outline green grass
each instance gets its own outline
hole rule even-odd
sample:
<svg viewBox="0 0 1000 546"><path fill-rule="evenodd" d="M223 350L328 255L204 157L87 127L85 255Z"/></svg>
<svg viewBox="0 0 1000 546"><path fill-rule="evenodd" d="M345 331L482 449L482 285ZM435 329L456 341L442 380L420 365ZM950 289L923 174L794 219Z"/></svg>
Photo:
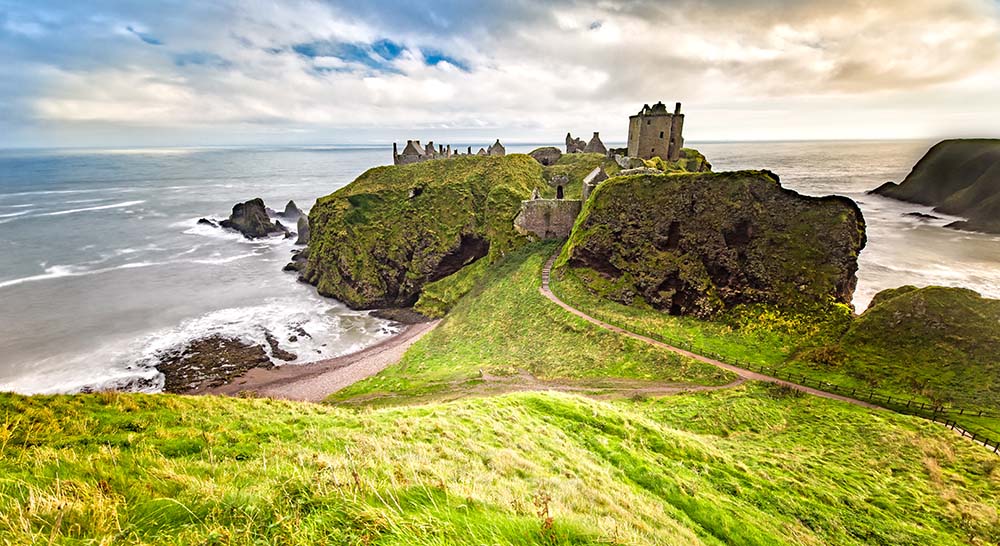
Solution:
<svg viewBox="0 0 1000 546"><path fill-rule="evenodd" d="M887 301L897 291L885 291L865 314L857 317L841 314L839 306L802 312L760 305L738 307L711 321L670 315L642 305L625 305L595 296L577 276L581 273L567 268L553 277L552 288L564 301L604 321L705 354L714 354L731 363L765 366L818 381L830 382L865 393L872 389L894 397L988 412L985 418L948 414L969 430L1000 442L1000 414L996 409L1000 399L1000 361L996 360L1000 354L1000 302L984 299L969 291L932 287L918 290L903 287L899 300Z"/></svg>
<svg viewBox="0 0 1000 546"><path fill-rule="evenodd" d="M595 167L602 167L609 176L614 176L620 169L616 162L602 154L592 153L577 153L573 154L564 154L555 165L543 167L543 177L547 182L556 176L565 175L569 177L569 184L564 186L564 195L566 199L580 199L582 194L582 181ZM556 194L556 189L546 183L541 189L542 196L546 198L554 198Z"/></svg>
<svg viewBox="0 0 1000 546"><path fill-rule="evenodd" d="M521 393L420 406L359 411L279 401L157 395L0 396L0 542L12 544L367 544L392 545L497 544L741 544L935 545L996 544L1000 538L1000 460L934 424L757 385L711 393L635 401L602 402L565 394Z"/></svg>
<svg viewBox="0 0 1000 546"><path fill-rule="evenodd" d="M482 373L504 377L526 372L540 379L590 380L596 384L610 378L715 385L728 383L736 377L714 367L655 348L621 335L603 330L571 315L538 293L541 267L559 246L552 243L536 243L517 251L489 269L474 289L458 303L442 324L411 348L400 362L377 375L336 393L331 401L372 404L395 403L417 399L458 396L480 385Z"/></svg>

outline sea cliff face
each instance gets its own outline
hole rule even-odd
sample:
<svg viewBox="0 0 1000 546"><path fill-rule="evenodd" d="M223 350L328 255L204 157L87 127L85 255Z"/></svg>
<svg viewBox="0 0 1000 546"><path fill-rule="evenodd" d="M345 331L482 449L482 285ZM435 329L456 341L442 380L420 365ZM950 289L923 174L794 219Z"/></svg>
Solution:
<svg viewBox="0 0 1000 546"><path fill-rule="evenodd" d="M328 196L319 199L309 214L310 235L308 259L303 272L303 279L316 286L321 294L335 298L354 308L409 307L416 302L425 284L444 278L481 259L491 260L508 252L524 239L514 231L512 222L521 204L542 181L542 165L527 155L512 154L504 157L461 157L402 166L386 166L370 169L349 185Z"/></svg>
<svg viewBox="0 0 1000 546"><path fill-rule="evenodd" d="M855 286L858 254L866 243L865 224L860 210L852 200L841 197L810 198L782 188L775 175L764 170L723 173L639 175L614 178L600 185L588 201L556 266L571 268L596 294L626 304L641 302L672 314L707 318L741 303L767 303L790 307L813 302L850 304Z"/></svg>
<svg viewBox="0 0 1000 546"><path fill-rule="evenodd" d="M933 146L915 166L901 184L887 183L871 192L888 197L935 207L938 212L967 217L967 221L953 222L949 227L969 230L1000 233L1000 139L969 139L965 140L945 140Z"/></svg>

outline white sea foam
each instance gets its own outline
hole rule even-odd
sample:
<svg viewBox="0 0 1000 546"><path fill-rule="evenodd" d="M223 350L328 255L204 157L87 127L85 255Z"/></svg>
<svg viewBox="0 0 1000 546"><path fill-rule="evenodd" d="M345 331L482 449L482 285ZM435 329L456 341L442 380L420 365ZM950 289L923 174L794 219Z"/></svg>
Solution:
<svg viewBox="0 0 1000 546"><path fill-rule="evenodd" d="M105 205L73 209L38 214L35 217L59 216L84 212L122 208L138 205L147 202L144 200L137 200Z"/></svg>
<svg viewBox="0 0 1000 546"><path fill-rule="evenodd" d="M112 267L96 269L90 269L84 266L78 265L54 265L45 268L44 273L4 281L0 281L0 289L31 282L35 282L55 279L65 277L73 277L94 275L111 272L117 270L143 268L164 265L169 262L132 262Z"/></svg>
<svg viewBox="0 0 1000 546"><path fill-rule="evenodd" d="M161 354L183 347L195 340L216 336L238 339L246 343L263 346L270 356L271 350L265 336L270 333L277 339L280 347L298 355L294 365L346 354L396 333L398 329L385 321L371 317L366 313L348 311L332 302L314 296L309 298L293 297L271 298L258 305L221 309L183 322L175 327L154 332L137 343L135 362L145 366L154 366ZM279 366L285 362L272 359Z"/></svg>
<svg viewBox="0 0 1000 546"><path fill-rule="evenodd" d="M35 210L33 209L30 209L21 211L13 213L0 214L0 218L11 218L25 215L29 214Z"/></svg>

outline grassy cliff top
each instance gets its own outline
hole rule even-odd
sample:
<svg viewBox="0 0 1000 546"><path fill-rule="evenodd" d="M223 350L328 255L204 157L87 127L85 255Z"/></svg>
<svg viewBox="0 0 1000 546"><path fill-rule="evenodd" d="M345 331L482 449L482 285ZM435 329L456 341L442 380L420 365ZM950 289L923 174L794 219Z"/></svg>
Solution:
<svg viewBox="0 0 1000 546"><path fill-rule="evenodd" d="M528 199L534 189L542 184L542 167L527 155L514 154L503 157L465 156L406 165L377 167L367 171L350 184L328 196L319 199L309 214L310 229L309 258L303 278L316 285L321 294L335 297L354 308L409 306L416 301L424 284L446 277L481 258L491 262L518 246L524 239L514 231L512 223L523 199Z"/></svg>
<svg viewBox="0 0 1000 546"><path fill-rule="evenodd" d="M638 302L674 314L710 317L736 305L747 303L769 303L790 308L821 303L849 304L855 287L858 254L866 243L864 218L854 201L841 197L807 197L781 187L774 175L766 171L741 171L737 172L619 176L602 183L586 203L556 266L580 274L595 293L622 303Z"/></svg>
<svg viewBox="0 0 1000 546"><path fill-rule="evenodd" d="M106 394L30 398L0 393L0 530L6 543L222 544L377 544L381 545L532 544L780 545L785 544L992 544L996 537L1000 476L996 457L934 424L753 385L722 392L613 403L556 393L520 393L441 404L358 412L309 404L224 398Z"/></svg>

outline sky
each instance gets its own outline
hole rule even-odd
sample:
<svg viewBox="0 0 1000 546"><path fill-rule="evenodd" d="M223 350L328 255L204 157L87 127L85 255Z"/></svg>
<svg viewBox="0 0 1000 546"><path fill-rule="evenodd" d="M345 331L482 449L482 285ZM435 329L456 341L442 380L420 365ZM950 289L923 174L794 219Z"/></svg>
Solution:
<svg viewBox="0 0 1000 546"><path fill-rule="evenodd" d="M414 138L439 142L560 142L568 131L586 138L596 130L608 144L626 140L627 118L646 104L684 102L686 140L922 139L1000 135L1000 0L777 0L629 1L595 0L419 1L217 0L212 2L175 0L111 1L0 0L0 147L357 144L380 144Z"/></svg>

